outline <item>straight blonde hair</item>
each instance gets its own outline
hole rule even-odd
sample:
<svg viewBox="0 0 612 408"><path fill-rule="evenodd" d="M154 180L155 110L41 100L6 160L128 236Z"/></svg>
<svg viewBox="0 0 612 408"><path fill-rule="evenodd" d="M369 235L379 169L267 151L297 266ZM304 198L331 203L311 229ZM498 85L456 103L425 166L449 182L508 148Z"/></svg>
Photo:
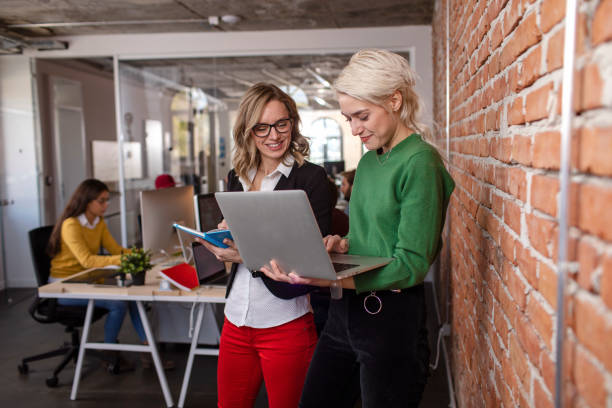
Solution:
<svg viewBox="0 0 612 408"><path fill-rule="evenodd" d="M382 107L389 111L385 104L386 100L396 91L400 92L402 99L402 105L400 111L400 119L404 125L419 133L426 139L431 138L431 132L428 126L420 121L420 116L422 108L422 100L414 89L417 76L406 59L398 54L382 49L363 49L354 54L347 65L341 72L333 86L336 92L345 94L357 99L369 102Z"/></svg>
<svg viewBox="0 0 612 408"><path fill-rule="evenodd" d="M249 170L258 167L261 161L261 156L255 145L252 134L252 129L258 122L266 105L271 101L276 100L284 104L292 122L291 139L288 150L283 158L283 163L287 164L286 157L291 154L300 167L304 162L305 158L309 156L309 145L307 139L299 132L300 119L296 104L292 98L275 85L267 83L257 83L249 88L241 100L239 107L236 121L233 129L234 149L233 164L236 174L250 185L248 174Z"/></svg>

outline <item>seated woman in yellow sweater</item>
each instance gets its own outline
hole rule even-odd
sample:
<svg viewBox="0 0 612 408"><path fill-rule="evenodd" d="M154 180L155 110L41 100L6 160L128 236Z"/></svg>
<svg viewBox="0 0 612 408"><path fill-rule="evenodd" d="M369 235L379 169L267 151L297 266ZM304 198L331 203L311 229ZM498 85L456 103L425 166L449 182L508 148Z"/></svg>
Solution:
<svg viewBox="0 0 612 408"><path fill-rule="evenodd" d="M96 179L87 179L80 184L73 194L52 232L48 247L48 253L52 257L49 281L61 279L89 268L120 264L121 251L130 251L118 245L111 235L103 218L109 202L109 189L104 183ZM104 329L104 343L115 343L127 310L129 310L132 323L141 341L146 344L146 335L136 306L133 302L106 300L95 300L95 306L109 310ZM87 305L87 299L58 299L58 303L64 305ZM143 353L143 365L150 365L148 354ZM112 255L98 255L100 247L104 248ZM173 364L167 361L165 365L168 369L168 363Z"/></svg>

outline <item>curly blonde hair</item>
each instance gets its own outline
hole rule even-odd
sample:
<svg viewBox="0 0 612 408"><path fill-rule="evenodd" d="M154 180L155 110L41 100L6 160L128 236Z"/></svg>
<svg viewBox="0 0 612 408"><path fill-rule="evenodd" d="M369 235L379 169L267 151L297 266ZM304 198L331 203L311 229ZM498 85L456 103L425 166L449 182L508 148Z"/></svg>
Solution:
<svg viewBox="0 0 612 408"><path fill-rule="evenodd" d="M402 105L400 111L400 120L408 127L419 133L427 140L431 135L431 131L425 124L420 121L420 113L422 109L422 102L420 97L414 89L417 76L406 59L395 53L382 49L363 49L354 54L333 85L336 92L345 94L357 99L366 101L382 107L389 111L384 102L396 91L400 92L402 99Z"/></svg>
<svg viewBox="0 0 612 408"><path fill-rule="evenodd" d="M278 87L269 83L257 83L249 88L241 100L235 124L233 129L234 149L233 164L236 175L249 183L248 174L249 170L258 167L261 161L261 156L252 137L252 129L258 122L266 105L271 101L276 100L284 104L292 121L291 140L289 147L283 159L284 164L288 155L292 155L300 167L309 153L309 145L307 140L299 131L300 119L295 101Z"/></svg>

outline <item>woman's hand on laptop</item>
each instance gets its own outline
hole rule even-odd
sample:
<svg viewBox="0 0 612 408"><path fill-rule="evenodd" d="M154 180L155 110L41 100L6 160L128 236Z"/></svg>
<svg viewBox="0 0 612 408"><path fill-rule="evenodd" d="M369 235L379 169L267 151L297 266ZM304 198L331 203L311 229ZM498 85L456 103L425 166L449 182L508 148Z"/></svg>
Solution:
<svg viewBox="0 0 612 408"><path fill-rule="evenodd" d="M214 254L218 261L226 262L243 263L243 261L233 240L226 238L223 241L224 244L228 245L228 248L221 248L214 245L200 238L195 238L195 240L206 247L210 252Z"/></svg>
<svg viewBox="0 0 612 408"><path fill-rule="evenodd" d="M267 277L276 281L284 282L289 283L293 283L290 277L278 264L275 260L271 260L269 266L264 266L260 268L260 271L264 273Z"/></svg>
<svg viewBox="0 0 612 408"><path fill-rule="evenodd" d="M274 280L293 284L312 285L312 286L329 287L333 281L324 279L305 278L301 277L294 272L286 273L275 260L271 260L269 266L265 266L260 269L265 275ZM353 278L351 277L345 279L339 280L343 288L347 288L354 289L355 287Z"/></svg>
<svg viewBox="0 0 612 408"><path fill-rule="evenodd" d="M348 239L343 238L338 235L328 235L323 238L323 242L328 253L344 253L348 252L349 246Z"/></svg>

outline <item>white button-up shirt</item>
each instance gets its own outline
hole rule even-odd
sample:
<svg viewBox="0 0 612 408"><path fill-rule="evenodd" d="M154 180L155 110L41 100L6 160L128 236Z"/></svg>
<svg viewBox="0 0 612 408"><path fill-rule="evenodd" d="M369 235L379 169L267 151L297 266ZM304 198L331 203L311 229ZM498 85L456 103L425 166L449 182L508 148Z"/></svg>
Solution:
<svg viewBox="0 0 612 408"><path fill-rule="evenodd" d="M225 315L230 322L237 326L246 326L256 328L265 328L274 327L291 321L302 316L310 311L308 296L304 295L291 299L282 299L275 296L267 289L261 278L253 278L250 271L241 263L237 269L233 284L225 306ZM294 161L290 155L286 165L282 163L271 173L262 179L260 191L273 191L283 174L286 178L290 175ZM253 181L257 169L252 169L248 174L249 179ZM247 195L248 193L248 184L241 178L240 181Z"/></svg>

